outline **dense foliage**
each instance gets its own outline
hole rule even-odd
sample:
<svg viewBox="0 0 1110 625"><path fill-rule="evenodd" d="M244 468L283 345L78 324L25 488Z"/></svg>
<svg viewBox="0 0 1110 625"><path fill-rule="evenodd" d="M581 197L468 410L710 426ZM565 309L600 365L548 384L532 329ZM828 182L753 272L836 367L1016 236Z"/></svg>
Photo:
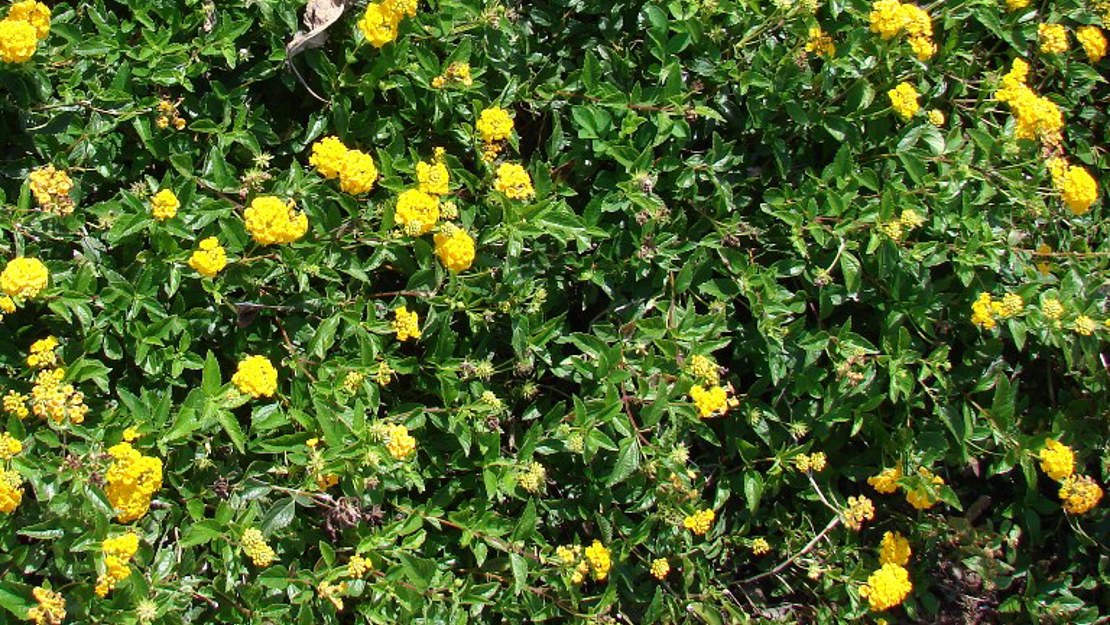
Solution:
<svg viewBox="0 0 1110 625"><path fill-rule="evenodd" d="M341 0L97 0L59 3L22 0L0 9L0 292L0 395L0 622L62 623L740 622L1105 623L1110 614L1109 521L1100 486L1110 477L1106 174L1110 170L1105 0L961 0L917 6L892 0L548 0L392 0L355 4Z"/></svg>

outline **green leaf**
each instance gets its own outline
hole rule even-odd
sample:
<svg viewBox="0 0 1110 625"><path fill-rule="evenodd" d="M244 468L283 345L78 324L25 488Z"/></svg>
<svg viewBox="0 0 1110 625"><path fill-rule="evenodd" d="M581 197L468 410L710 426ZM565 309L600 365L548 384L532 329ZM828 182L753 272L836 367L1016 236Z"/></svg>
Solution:
<svg viewBox="0 0 1110 625"><path fill-rule="evenodd" d="M240 454L244 454L246 450L245 446L246 442L246 437L235 415L231 411L217 408L215 412L216 419L224 430L229 436L236 449Z"/></svg>
<svg viewBox="0 0 1110 625"><path fill-rule="evenodd" d="M623 440L620 445L620 449L617 461L613 470L606 481L606 485L610 487L624 481L634 474L640 466L641 460L641 450L640 445L636 437L632 436Z"/></svg>

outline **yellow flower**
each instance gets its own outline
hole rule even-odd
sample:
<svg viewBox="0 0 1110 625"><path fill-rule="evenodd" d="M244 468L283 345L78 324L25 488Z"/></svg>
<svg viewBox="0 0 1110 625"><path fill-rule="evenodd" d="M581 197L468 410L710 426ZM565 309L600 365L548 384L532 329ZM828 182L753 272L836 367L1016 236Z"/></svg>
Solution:
<svg viewBox="0 0 1110 625"><path fill-rule="evenodd" d="M32 595L38 604L28 610L27 619L36 625L61 625L66 615L66 603L61 594L41 587L35 587L32 591Z"/></svg>
<svg viewBox="0 0 1110 625"><path fill-rule="evenodd" d="M16 19L6 18L0 22L0 61L7 63L23 63L31 59L35 52L38 44L37 30L31 23Z"/></svg>
<svg viewBox="0 0 1110 625"><path fill-rule="evenodd" d="M1074 453L1071 448L1053 439L1048 439L1039 455L1041 469L1051 478L1058 481L1063 480L1071 476L1074 470Z"/></svg>
<svg viewBox="0 0 1110 625"><path fill-rule="evenodd" d="M385 432L386 436L385 444L387 449L393 458L397 460L402 460L410 456L415 452L416 444L415 438L410 435L408 429L404 425L398 424L391 424L386 426Z"/></svg>
<svg viewBox="0 0 1110 625"><path fill-rule="evenodd" d="M946 120L944 112L938 109L932 109L928 111L927 116L930 123L937 127L943 127Z"/></svg>
<svg viewBox="0 0 1110 625"><path fill-rule="evenodd" d="M728 401L727 394L724 388L719 386L715 386L704 388L698 385L694 385L690 391L690 396L698 410L700 417L705 418L715 416L719 414L723 415L728 410Z"/></svg>
<svg viewBox="0 0 1110 625"><path fill-rule="evenodd" d="M901 33L905 27L908 17L902 9L901 3L897 0L877 0L872 3L869 18L871 31L879 35L883 39L891 39Z"/></svg>
<svg viewBox="0 0 1110 625"><path fill-rule="evenodd" d="M684 528L699 536L704 535L709 531L712 526L715 519L715 512L711 509L706 509L685 517L683 521Z"/></svg>
<svg viewBox="0 0 1110 625"><path fill-rule="evenodd" d="M363 383L365 379L364 373L357 371L348 371L342 384L345 391L352 394L356 393Z"/></svg>
<svg viewBox="0 0 1110 625"><path fill-rule="evenodd" d="M35 0L23 0L12 3L6 19L27 22L35 28L37 40L43 40L49 35L51 22L51 11L48 6Z"/></svg>
<svg viewBox="0 0 1110 625"><path fill-rule="evenodd" d="M386 386L391 382L394 371L387 362L383 361L379 363L376 373L375 371L375 381L380 386Z"/></svg>
<svg viewBox="0 0 1110 625"><path fill-rule="evenodd" d="M1059 490L1059 496L1063 502L1064 509L1069 513L1078 515L1083 514L1097 506L1103 495L1101 487L1089 476L1083 476L1073 475L1063 481Z"/></svg>
<svg viewBox="0 0 1110 625"><path fill-rule="evenodd" d="M1006 0L1007 9L1011 11L1015 11L1028 7L1032 0Z"/></svg>
<svg viewBox="0 0 1110 625"><path fill-rule="evenodd" d="M1074 215L1079 216L1086 214L1097 199L1098 193L1097 183L1084 167L1067 165L1059 176L1053 175L1054 183L1061 195L1064 202Z"/></svg>
<svg viewBox="0 0 1110 625"><path fill-rule="evenodd" d="M585 559L589 564L593 578L598 581L602 581L606 579L611 566L611 553L601 542L595 539L591 545L584 550Z"/></svg>
<svg viewBox="0 0 1110 625"><path fill-rule="evenodd" d="M1061 130L1064 124L1063 115L1058 106L1048 99L1037 95L1026 83L1029 71L1029 64L1018 57L1013 63L1012 70L1003 76L1000 87L995 95L996 99L1008 104L1015 118L1015 137L1019 139L1039 140L1048 145L1055 145L1061 141Z"/></svg>
<svg viewBox="0 0 1110 625"><path fill-rule="evenodd" d="M495 106L482 111L476 124L476 129L483 142L488 144L509 139L513 130L513 121L506 110Z"/></svg>
<svg viewBox="0 0 1110 625"><path fill-rule="evenodd" d="M771 552L771 544L763 537L759 537L752 540L751 547L752 553L757 556L762 556Z"/></svg>
<svg viewBox="0 0 1110 625"><path fill-rule="evenodd" d="M398 21L405 16L411 17L415 17L417 13L418 0L381 0L383 10L394 17Z"/></svg>
<svg viewBox="0 0 1110 625"><path fill-rule="evenodd" d="M831 57L835 56L836 50L835 44L829 35L823 32L821 26L814 26L809 29L807 42L805 46L805 51L824 57Z"/></svg>
<svg viewBox="0 0 1110 625"><path fill-rule="evenodd" d="M3 432L0 436L0 460L6 460L10 459L21 452L23 448L21 441L15 438L8 432Z"/></svg>
<svg viewBox="0 0 1110 625"><path fill-rule="evenodd" d="M64 384L65 370L58 368L41 371L36 375L31 393L31 408L35 415L41 418L48 418L57 423L61 423L67 419L72 423L79 424L83 422L88 412L88 408L84 403L84 395L70 384Z"/></svg>
<svg viewBox="0 0 1110 625"><path fill-rule="evenodd" d="M200 241L198 248L191 256L188 265L204 277L213 278L228 265L226 252L215 237L209 237Z"/></svg>
<svg viewBox="0 0 1110 625"><path fill-rule="evenodd" d="M369 571L373 569L373 565L370 560L360 555L356 554L351 557L348 562L348 574L353 578L363 578Z"/></svg>
<svg viewBox="0 0 1110 625"><path fill-rule="evenodd" d="M998 312L998 316L1003 319L1013 317L1021 313L1024 308L1024 302L1020 296L1012 293L1007 293L1000 301L1000 306Z"/></svg>
<svg viewBox="0 0 1110 625"><path fill-rule="evenodd" d="M710 358L699 354L692 355L687 364L687 368L691 375L706 383L709 386L715 386L719 384L719 369L716 363Z"/></svg>
<svg viewBox="0 0 1110 625"><path fill-rule="evenodd" d="M21 502L23 493L22 488L22 479L19 473L0 468L0 512L10 514L16 510Z"/></svg>
<svg viewBox="0 0 1110 625"><path fill-rule="evenodd" d="M1044 300L1041 307L1042 312L1047 319L1056 321L1061 318L1065 311L1063 305L1058 299L1049 297Z"/></svg>
<svg viewBox="0 0 1110 625"><path fill-rule="evenodd" d="M352 195L359 195L370 191L378 177L378 173L372 156L359 150L347 150L340 173L340 189Z"/></svg>
<svg viewBox="0 0 1110 625"><path fill-rule="evenodd" d="M513 163L502 163L497 170L494 185L496 189L510 199L521 200L532 198L535 194L530 175L521 165Z"/></svg>
<svg viewBox="0 0 1110 625"><path fill-rule="evenodd" d="M895 492L899 487L898 481L904 476L900 465L894 467L885 469L878 474L868 479L868 483L877 491L882 494L890 494Z"/></svg>
<svg viewBox="0 0 1110 625"><path fill-rule="evenodd" d="M657 558L652 561L650 567L650 574L656 579L661 581L665 579L669 573L671 568L667 559L665 558Z"/></svg>
<svg viewBox="0 0 1110 625"><path fill-rule="evenodd" d="M272 397L277 389L277 372L273 365L265 356L251 355L240 361L236 372L233 376L231 382L242 392L248 394L255 398L266 397Z"/></svg>
<svg viewBox="0 0 1110 625"><path fill-rule="evenodd" d="M449 191L449 182L450 178L449 171L443 162L426 162L422 161L417 163L416 168L416 175L419 191L423 192L429 195L437 196L446 195Z"/></svg>
<svg viewBox="0 0 1110 625"><path fill-rule="evenodd" d="M130 576L131 571L128 565L138 548L139 538L137 534L131 532L114 538L105 539L102 543L102 548L105 558L105 573L99 577L95 589L97 595L104 597L123 580Z"/></svg>
<svg viewBox="0 0 1110 625"><path fill-rule="evenodd" d="M521 470L517 474L517 481L524 490L530 493L536 494L542 491L546 484L546 470L544 466L537 462L530 462Z"/></svg>
<svg viewBox="0 0 1110 625"><path fill-rule="evenodd" d="M815 473L819 473L825 469L827 465L827 455L823 452L817 452L810 455L809 460L810 470Z"/></svg>
<svg viewBox="0 0 1110 625"><path fill-rule="evenodd" d="M162 484L162 463L160 459L143 455L132 447L130 443L122 442L106 450L112 459L105 476L107 484L106 493L108 500L116 511L117 519L122 523L129 523L138 519L145 515L149 508L152 495L159 490Z"/></svg>
<svg viewBox="0 0 1110 625"><path fill-rule="evenodd" d="M38 258L18 257L10 261L0 275L0 289L9 296L23 298L33 298L46 288L49 280L49 270Z"/></svg>
<svg viewBox="0 0 1110 625"><path fill-rule="evenodd" d="M243 214L246 228L256 242L262 245L269 245L277 243L291 243L300 239L307 232L308 226L307 216L302 212L296 211L294 202L285 203L275 196L262 196L254 198Z"/></svg>
<svg viewBox="0 0 1110 625"><path fill-rule="evenodd" d="M369 43L376 48L380 48L396 39L398 32L398 20L396 16L385 9L378 3L369 3L367 7L365 13L358 23L358 27Z"/></svg>
<svg viewBox="0 0 1110 625"><path fill-rule="evenodd" d="M342 596L348 589L348 583L342 582L336 584L326 581L321 581L317 586L317 592L320 597L330 602L338 612L344 610L344 602Z"/></svg>
<svg viewBox="0 0 1110 625"><path fill-rule="evenodd" d="M1067 32L1064 26L1060 24L1055 24L1043 23L1038 26L1038 37L1040 41L1040 52L1047 54L1062 54L1068 50L1068 45Z"/></svg>
<svg viewBox="0 0 1110 625"><path fill-rule="evenodd" d="M454 273L458 273L471 267L475 257L476 249L474 240L465 230L449 225L442 229L434 237L436 254L447 269Z"/></svg>
<svg viewBox="0 0 1110 625"><path fill-rule="evenodd" d="M15 416L20 419L26 418L29 414L27 403L28 399L26 395L21 394L13 390L9 390L3 399L3 409L7 414Z"/></svg>
<svg viewBox="0 0 1110 625"><path fill-rule="evenodd" d="M1086 25L1078 28L1076 32L1076 37L1087 55L1091 63L1097 63L1106 55L1107 49L1107 41L1105 36L1101 29L1096 26Z"/></svg>
<svg viewBox="0 0 1110 625"><path fill-rule="evenodd" d="M42 208L48 212L61 216L70 215L74 209L74 202L69 194L73 186L73 182L66 171L57 169L52 165L47 165L31 172L28 177L29 187L37 202Z"/></svg>
<svg viewBox="0 0 1110 625"><path fill-rule="evenodd" d="M880 547L880 564L892 564L903 566L907 564L912 553L910 546L907 539L898 532L884 532Z"/></svg>
<svg viewBox="0 0 1110 625"><path fill-rule="evenodd" d="M920 108L918 101L919 94L913 86L906 82L901 82L895 88L888 91L888 95L893 109L903 120L908 120L914 116Z"/></svg>
<svg viewBox="0 0 1110 625"><path fill-rule="evenodd" d="M427 233L436 225L440 218L439 201L437 197L416 189L410 189L401 193L398 197L395 213L395 220L409 233L417 236Z"/></svg>
<svg viewBox="0 0 1110 625"><path fill-rule="evenodd" d="M875 511L871 500L864 496L856 497L852 496L848 498L847 505L842 511L842 517L845 524L849 528L857 531L861 529L864 522L874 519Z"/></svg>
<svg viewBox="0 0 1110 625"><path fill-rule="evenodd" d="M912 590L913 586L909 579L908 571L902 566L894 563L885 563L881 568L870 575L867 582L860 590L860 595L868 599L871 610L878 612L886 610L901 604Z"/></svg>
<svg viewBox="0 0 1110 625"><path fill-rule="evenodd" d="M152 199L152 214L155 219L160 220L164 220L174 218L181 203L172 190L164 189L158 192Z"/></svg>
<svg viewBox="0 0 1110 625"><path fill-rule="evenodd" d="M131 427L126 428L122 434L122 439L126 442L132 442L142 437L142 435L139 430L139 429L133 426L129 426Z"/></svg>
<svg viewBox="0 0 1110 625"><path fill-rule="evenodd" d="M29 354L26 361L28 367L34 369L53 368L57 363L57 356L55 351L59 345L58 340L52 336L33 342L29 350Z"/></svg>
<svg viewBox="0 0 1110 625"><path fill-rule="evenodd" d="M931 494L930 491L924 488L914 488L906 491L906 499L908 503L916 509L921 510L930 509L937 503L938 499ZM918 469L918 472L921 477L934 485L939 486L945 483L941 477L933 474L923 467Z"/></svg>
<svg viewBox="0 0 1110 625"><path fill-rule="evenodd" d="M1097 328L1097 323L1089 317L1085 315L1080 315L1072 322L1072 329L1078 334L1082 336L1091 336Z"/></svg>
<svg viewBox="0 0 1110 625"><path fill-rule="evenodd" d="M260 530L252 527L244 531L240 540L240 544L244 552L252 561L254 565L263 568L270 566L276 558L276 553L267 543Z"/></svg>
<svg viewBox="0 0 1110 625"><path fill-rule="evenodd" d="M971 319L972 323L986 330L990 330L996 327L995 314L995 304L990 294L985 292L980 294L976 301L972 305L972 314Z"/></svg>
<svg viewBox="0 0 1110 625"><path fill-rule="evenodd" d="M412 338L420 338L421 333L418 314L414 311L408 311L406 306L401 306L394 311L395 317L392 325L398 341L406 341Z"/></svg>
<svg viewBox="0 0 1110 625"><path fill-rule="evenodd" d="M14 301L11 297L4 295L6 296L0 296L0 313L9 314L13 313L18 309Z"/></svg>
<svg viewBox="0 0 1110 625"><path fill-rule="evenodd" d="M348 149L336 136L327 136L313 144L309 163L323 176L328 179L334 179L338 178L345 165Z"/></svg>

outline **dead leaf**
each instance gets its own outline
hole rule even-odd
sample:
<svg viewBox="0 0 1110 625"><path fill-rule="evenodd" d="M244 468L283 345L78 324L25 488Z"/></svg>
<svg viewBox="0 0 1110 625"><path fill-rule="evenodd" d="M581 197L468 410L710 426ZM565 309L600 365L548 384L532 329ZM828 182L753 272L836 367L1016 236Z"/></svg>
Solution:
<svg viewBox="0 0 1110 625"><path fill-rule="evenodd" d="M346 7L346 0L309 0L304 15L303 22L307 28L307 32L298 31L286 46L287 62L305 50L320 47L326 42L327 36L326 30L342 16Z"/></svg>

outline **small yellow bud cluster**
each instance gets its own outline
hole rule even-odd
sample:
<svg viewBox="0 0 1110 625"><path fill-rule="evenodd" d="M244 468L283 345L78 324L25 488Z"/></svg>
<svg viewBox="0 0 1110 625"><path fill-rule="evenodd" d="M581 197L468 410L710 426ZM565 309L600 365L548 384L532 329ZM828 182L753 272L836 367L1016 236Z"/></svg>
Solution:
<svg viewBox="0 0 1110 625"><path fill-rule="evenodd" d="M918 101L919 95L918 91L909 82L901 82L895 88L888 90L888 96L892 107L896 114L905 121L911 119L920 109L920 105Z"/></svg>
<svg viewBox="0 0 1110 625"><path fill-rule="evenodd" d="M177 104L166 99L161 99L158 104L157 108L158 116L155 121L157 127L164 130L172 126L174 129L179 131L184 129L186 125L186 120L180 115Z"/></svg>
<svg viewBox="0 0 1110 625"><path fill-rule="evenodd" d="M763 556L771 552L771 544L763 537L758 537L753 540L750 546L753 554L757 556Z"/></svg>
<svg viewBox="0 0 1110 625"><path fill-rule="evenodd" d="M200 241L198 248L191 256L188 262L189 266L195 270L202 276L208 278L213 278L228 265L227 253L216 237L209 237Z"/></svg>
<svg viewBox="0 0 1110 625"><path fill-rule="evenodd" d="M317 593L321 599L329 601L337 611L342 611L344 607L343 595L348 591L348 585L346 581L342 581L338 583L334 583L326 581L321 581L317 586Z"/></svg>
<svg viewBox="0 0 1110 625"><path fill-rule="evenodd" d="M612 565L611 552L601 542L595 539L592 544L584 549L579 545L560 546L556 550L556 554L560 561L571 573L571 581L575 584L581 584L589 574L595 581L604 581L607 577Z"/></svg>
<svg viewBox="0 0 1110 625"><path fill-rule="evenodd" d="M805 51L823 57L830 58L836 55L836 47L832 39L828 34L824 32L820 26L814 26L809 29L807 42L805 46Z"/></svg>
<svg viewBox="0 0 1110 625"><path fill-rule="evenodd" d="M49 336L33 343L29 349L29 353L26 359L27 366L32 369L42 369L54 367L58 361L57 355L55 351L59 345L58 340L53 336Z"/></svg>
<svg viewBox="0 0 1110 625"><path fill-rule="evenodd" d="M1015 118L1015 138L1020 139L1039 140L1046 145L1051 146L1059 144L1062 139L1061 131L1064 125L1063 114L1057 105L1047 98L1036 94L1027 84L1030 67L1027 62L1020 58L1015 58L1010 72L1002 77L1000 88L995 93L996 99L1007 104Z"/></svg>
<svg viewBox="0 0 1110 625"><path fill-rule="evenodd" d="M695 384L690 391L690 396L696 407L701 418L706 418L724 415L731 406L735 405L735 400L730 400L724 387L718 386L703 387Z"/></svg>
<svg viewBox="0 0 1110 625"><path fill-rule="evenodd" d="M1014 293L1008 293L998 300L994 300L990 293L982 292L972 305L972 312L971 319L972 323L986 330L994 329L997 325L997 321L1011 318L1021 314L1024 310L1025 304L1022 298Z"/></svg>
<svg viewBox="0 0 1110 625"><path fill-rule="evenodd" d="M526 200L535 196L535 192L530 175L526 169L517 163L502 163L497 170L494 185L495 189L511 199L518 200Z"/></svg>
<svg viewBox="0 0 1110 625"><path fill-rule="evenodd" d="M1091 63L1097 63L1106 55L1108 46L1107 40L1102 30L1096 26L1090 25L1086 25L1078 28L1076 32L1076 38L1083 48Z"/></svg>
<svg viewBox="0 0 1110 625"><path fill-rule="evenodd" d="M937 47L933 40L933 29L931 20L925 11L914 5L893 0L876 0L871 6L869 17L871 30L885 40L891 39L905 32L911 49L919 60L926 61L936 53Z"/></svg>
<svg viewBox="0 0 1110 625"><path fill-rule="evenodd" d="M431 162L421 161L416 164L415 171L419 190L429 195L436 196L443 196L449 192L450 174L445 161L445 151L441 148L436 148L434 158Z"/></svg>
<svg viewBox="0 0 1110 625"><path fill-rule="evenodd" d="M1050 478L1061 483L1058 494L1066 511L1072 514L1083 514L1096 507L1104 492L1092 477L1075 475L1075 454L1071 448L1053 439L1048 439L1038 456L1041 468Z"/></svg>
<svg viewBox="0 0 1110 625"><path fill-rule="evenodd" d="M1042 53L1047 54L1061 54L1067 52L1069 46L1066 28L1062 24L1044 23L1038 24L1038 37L1040 44L1039 48Z"/></svg>
<svg viewBox="0 0 1110 625"><path fill-rule="evenodd" d="M650 574L658 580L662 581L667 577L671 569L669 562L666 558L657 558L651 562L650 569Z"/></svg>
<svg viewBox="0 0 1110 625"><path fill-rule="evenodd" d="M266 357L257 355L245 357L239 364L237 370L231 381L240 391L255 398L272 397L277 391L277 371Z"/></svg>
<svg viewBox="0 0 1110 625"><path fill-rule="evenodd" d="M903 241L908 233L924 224L925 220L923 216L914 209L905 209L898 218L891 221L880 222L878 228L881 232L895 242Z"/></svg>
<svg viewBox="0 0 1110 625"><path fill-rule="evenodd" d="M30 413L28 406L28 397L13 390L9 390L3 399L3 408L4 412L20 419L26 418Z"/></svg>
<svg viewBox="0 0 1110 625"><path fill-rule="evenodd" d="M66 216L73 212L75 205L74 201L70 195L73 183L66 171L56 169L52 164L37 169L31 172L28 177L30 189L37 203L45 211L60 216Z"/></svg>
<svg viewBox="0 0 1110 625"><path fill-rule="evenodd" d="M84 395L70 384L62 384L66 373L61 367L42 371L36 375L30 398L31 407L34 414L40 418L49 419L59 424L68 419L72 423L79 424L84 421L89 409L84 402Z"/></svg>
<svg viewBox="0 0 1110 625"><path fill-rule="evenodd" d="M61 625L66 615L66 602L60 593L36 586L32 591L32 595L37 604L29 609L27 619L36 625Z"/></svg>
<svg viewBox="0 0 1110 625"><path fill-rule="evenodd" d="M536 494L542 491L546 484L546 472L545 468L542 464L532 461L519 470L517 474L517 481L524 490L532 494Z"/></svg>
<svg viewBox="0 0 1110 625"><path fill-rule="evenodd" d="M122 523L128 523L143 517L149 509L152 496L162 487L162 462L159 458L145 456L126 442L121 442L107 450L112 461L105 475L107 483L106 494L109 501L117 513L117 519Z"/></svg>
<svg viewBox="0 0 1110 625"><path fill-rule="evenodd" d="M476 248L474 239L463 229L447 223L434 237L435 249L437 255L445 267L454 274L470 268L475 258Z"/></svg>
<svg viewBox="0 0 1110 625"><path fill-rule="evenodd" d="M245 554L250 558L254 565L263 568L270 566L276 558L276 553L267 543L260 530L252 527L244 531L240 540L240 544Z"/></svg>
<svg viewBox="0 0 1110 625"><path fill-rule="evenodd" d="M415 453L416 446L416 442L415 438L411 436L406 426L399 424L391 424L386 426L385 431L385 445L387 450L394 459L399 460L404 460Z"/></svg>
<svg viewBox="0 0 1110 625"><path fill-rule="evenodd" d="M795 468L800 472L806 473L810 472L817 473L823 471L827 466L827 455L823 452L816 452L812 454L798 454L793 460Z"/></svg>
<svg viewBox="0 0 1110 625"><path fill-rule="evenodd" d="M363 578L367 573L373 569L373 565L370 560L360 555L356 554L351 557L348 562L348 573L351 578Z"/></svg>
<svg viewBox="0 0 1110 625"><path fill-rule="evenodd" d="M453 62L445 69L443 73L433 79L431 83L433 88L440 89L446 86L456 84L460 84L466 87L470 87L473 82L471 75L471 68L468 62Z"/></svg>
<svg viewBox="0 0 1110 625"><path fill-rule="evenodd" d="M875 510L871 500L863 495L857 497L851 495L848 499L848 504L841 512L841 517L846 527L857 531L861 529L864 522L873 520L875 515Z"/></svg>
<svg viewBox="0 0 1110 625"><path fill-rule="evenodd" d="M418 313L414 311L410 311L403 305L394 310L395 318L392 323L393 329L396 335L397 340L402 342L412 339L417 339L421 337L421 332Z"/></svg>
<svg viewBox="0 0 1110 625"><path fill-rule="evenodd" d="M482 110L475 127L483 144L483 161L492 162L503 149L505 144L512 135L514 125L512 119L506 110L496 106Z"/></svg>
<svg viewBox="0 0 1110 625"><path fill-rule="evenodd" d="M0 468L0 513L10 514L16 510L21 503L23 494L22 485L23 481L21 476L17 471Z"/></svg>
<svg viewBox="0 0 1110 625"><path fill-rule="evenodd" d="M375 375L375 382L380 386L386 386L390 383L395 372L387 362L383 360L384 361L379 362Z"/></svg>
<svg viewBox="0 0 1110 625"><path fill-rule="evenodd" d="M1098 198L1098 188L1097 183L1087 170L1080 166L1070 165L1064 158L1056 157L1048 160L1046 166L1051 175L1053 184L1060 195L1064 203L1074 215L1081 216L1087 213Z"/></svg>
<svg viewBox="0 0 1110 625"><path fill-rule="evenodd" d="M365 380L365 375L359 371L352 370L347 372L341 385L346 393L353 394L357 393Z"/></svg>
<svg viewBox="0 0 1110 625"><path fill-rule="evenodd" d="M181 205L179 200L175 193L169 189L162 189L155 194L151 201L152 215L156 220L163 221L175 217Z"/></svg>
<svg viewBox="0 0 1110 625"><path fill-rule="evenodd" d="M696 535L703 536L710 530L716 517L715 512L711 509L707 508L685 517L683 521L683 527Z"/></svg>
<svg viewBox="0 0 1110 625"><path fill-rule="evenodd" d="M139 539L137 534L130 532L121 536L105 539L102 543L102 550L104 554L104 565L105 571L98 579L95 589L96 594L103 598L123 580L130 576L131 570L129 566L130 561L138 549Z"/></svg>
<svg viewBox="0 0 1110 625"><path fill-rule="evenodd" d="M297 241L307 233L308 223L307 216L302 212L296 211L294 201L284 202L275 196L259 196L254 199L244 212L245 227L255 241L262 245L285 244Z"/></svg>
<svg viewBox="0 0 1110 625"><path fill-rule="evenodd" d="M22 452L23 448L22 442L18 439L14 437L8 432L3 432L0 436L0 460L9 460L18 454Z"/></svg>
<svg viewBox="0 0 1110 625"><path fill-rule="evenodd" d="M892 563L885 563L881 568L870 575L867 582L860 590L860 596L866 598L872 611L885 611L902 603L913 589L907 569L903 566Z"/></svg>
<svg viewBox="0 0 1110 625"><path fill-rule="evenodd" d="M404 17L416 17L418 0L382 0L378 2L372 2L368 4L365 12L358 23L358 27L368 42L376 48L380 48L396 39L399 25Z"/></svg>

